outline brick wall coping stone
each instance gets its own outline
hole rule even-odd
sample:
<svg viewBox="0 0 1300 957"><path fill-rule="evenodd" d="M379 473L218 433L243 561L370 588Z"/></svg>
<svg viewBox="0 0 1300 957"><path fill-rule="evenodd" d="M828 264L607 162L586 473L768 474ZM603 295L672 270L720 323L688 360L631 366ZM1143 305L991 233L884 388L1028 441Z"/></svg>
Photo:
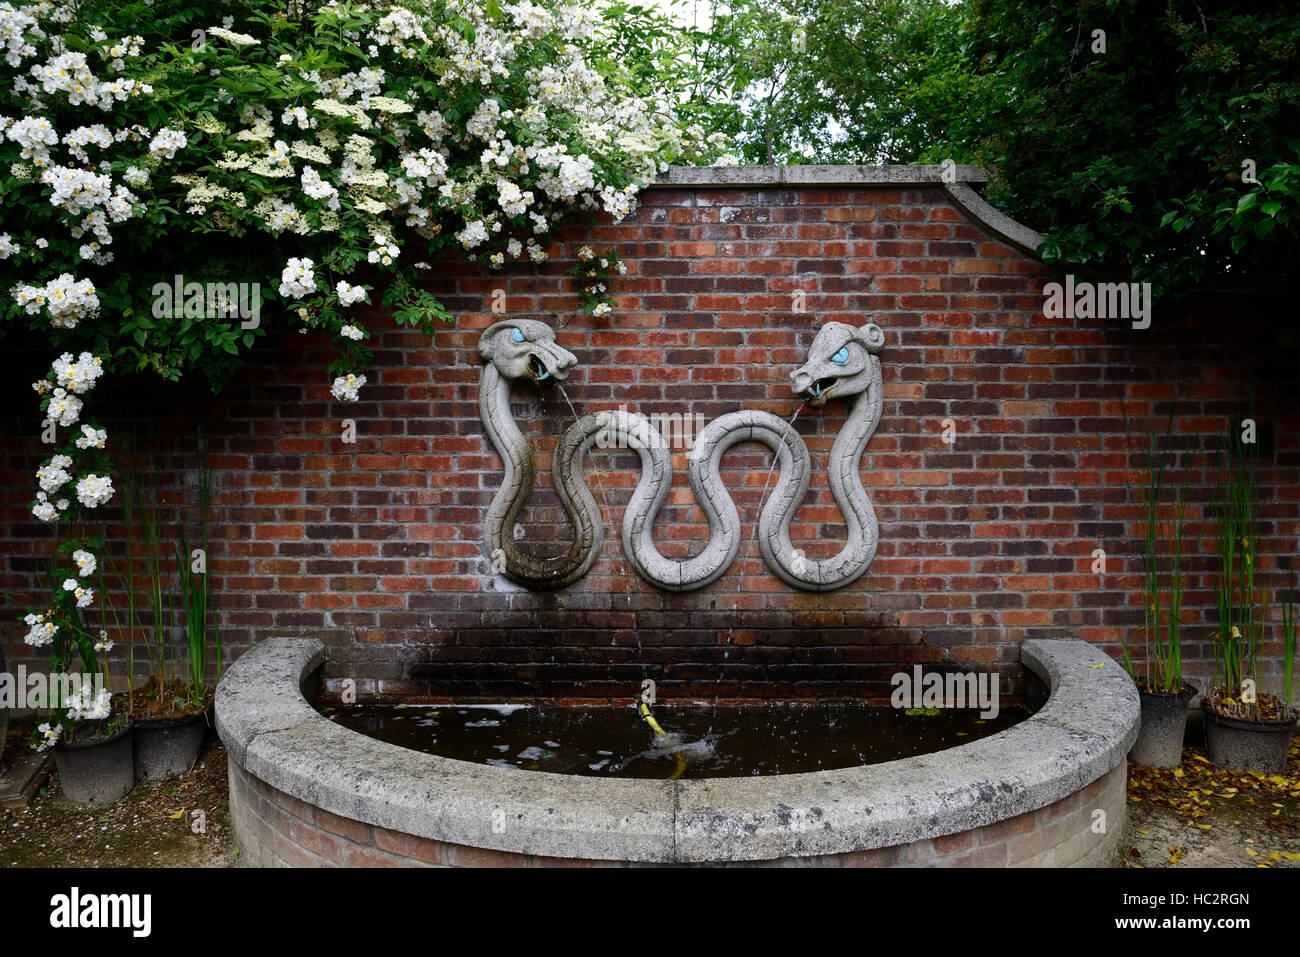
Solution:
<svg viewBox="0 0 1300 957"><path fill-rule="evenodd" d="M1138 732L1139 700L1135 686L1119 664L1091 644L1076 640L1028 640L1021 644L1021 662L1049 685L1049 699L1038 712L1007 731L941 752L869 766L789 775L671 781L596 778L498 768L426 754L372 739L327 720L308 702L302 690L327 658L323 643L310 638L272 638L256 645L229 668L216 693L216 725L232 761L273 788L339 816L435 840L518 853L559 857L650 862L748 861L850 852L913 842L980 827L1045 807L1078 791L1122 763Z"/></svg>
<svg viewBox="0 0 1300 957"><path fill-rule="evenodd" d="M1045 237L1006 215L985 201L971 185L988 183L989 175L982 166L958 165L946 168L940 165L802 165L788 166L748 166L672 167L649 188L698 187L807 186L940 186L956 206L998 238L1033 257Z"/></svg>

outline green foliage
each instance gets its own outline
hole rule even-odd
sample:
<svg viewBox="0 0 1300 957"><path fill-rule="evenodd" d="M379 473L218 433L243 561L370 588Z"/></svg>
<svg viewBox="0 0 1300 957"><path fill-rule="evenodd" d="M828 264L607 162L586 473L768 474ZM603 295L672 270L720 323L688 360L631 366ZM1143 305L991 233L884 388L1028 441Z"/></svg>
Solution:
<svg viewBox="0 0 1300 957"><path fill-rule="evenodd" d="M1299 153L1297 44L1300 40L1300 8L1287 4L1223 3L1209 10L1189 0L1156 5L1130 0L1098 0L1080 5L1057 2L1027 6L1007 0L975 0L963 30L969 41L966 69L992 82L993 99L974 117L985 129L966 126L964 139L977 145L969 157L996 167L999 174L989 198L1049 237L1042 251L1048 262L1092 265L1153 282L1158 295L1223 276L1272 277L1287 272L1297 241L1295 196L1289 190ZM1260 171L1258 185L1242 184L1244 162ZM1100 52L1096 30L1104 30L1105 52Z"/></svg>
<svg viewBox="0 0 1300 957"><path fill-rule="evenodd" d="M1300 6L1271 3L1119 0L990 0L895 2L887 0L739 0L726 8L696 47L695 114L733 137L746 162L980 163L995 174L985 196L995 205L1044 234L1041 256L1054 265L1091 267L1151 282L1158 297L1225 277L1268 278L1290 275L1300 233L1296 188L1300 151Z"/></svg>

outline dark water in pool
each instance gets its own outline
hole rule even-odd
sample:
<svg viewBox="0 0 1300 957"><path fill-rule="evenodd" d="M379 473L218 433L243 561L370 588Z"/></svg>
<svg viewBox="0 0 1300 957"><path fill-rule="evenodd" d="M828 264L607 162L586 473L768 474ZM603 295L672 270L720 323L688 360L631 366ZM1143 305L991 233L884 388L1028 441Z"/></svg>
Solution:
<svg viewBox="0 0 1300 957"><path fill-rule="evenodd" d="M834 769L893 760L939 751L1005 730L1030 715L1020 708L1002 708L997 717L982 721L977 710L951 709L932 714L907 714L901 709L847 705L719 707L656 707L654 716L670 738L660 740L632 707L576 708L553 706L349 706L321 709L327 717L353 730L388 743L456 759L504 767L591 776L668 779L782 774Z"/></svg>

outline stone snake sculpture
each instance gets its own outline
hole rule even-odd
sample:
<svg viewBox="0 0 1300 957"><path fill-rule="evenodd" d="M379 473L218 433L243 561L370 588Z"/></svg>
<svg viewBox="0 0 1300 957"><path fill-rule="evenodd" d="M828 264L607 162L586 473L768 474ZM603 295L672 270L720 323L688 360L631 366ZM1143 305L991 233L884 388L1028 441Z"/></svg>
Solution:
<svg viewBox="0 0 1300 957"><path fill-rule="evenodd" d="M831 447L829 485L847 524L847 540L838 555L822 560L808 560L790 543L789 526L809 487L811 468L807 446L791 424L770 413L750 410L727 413L708 424L697 437L690 456L689 473L694 494L710 525L709 541L699 555L685 559L665 558L653 542L652 526L673 481L671 455L659 431L644 416L620 410L588 413L567 429L554 452L552 474L558 498L576 533L566 552L553 558L536 558L522 551L509 533L534 487L533 445L519 430L509 409L510 382L523 379L539 383L565 379L577 359L555 343L551 328L538 320L520 319L497 322L480 335L479 352L486 361L480 384L480 413L486 430L505 465L505 477L489 507L486 523L487 547L496 570L533 589L559 589L583 577L595 563L603 541L604 521L582 469L593 444L631 448L640 456L641 475L624 515L622 539L626 556L636 573L663 590L683 592L702 588L723 575L738 555L742 537L739 513L720 477L722 456L740 441L757 441L776 453L780 479L759 514L759 543L765 563L781 579L800 590L829 591L849 584L866 571L876 552L879 525L859 473L859 460L882 415L880 352L884 335L874 323L858 328L832 321L822 327L810 348L807 362L791 374L794 393L815 409L834 398L853 399L852 411Z"/></svg>

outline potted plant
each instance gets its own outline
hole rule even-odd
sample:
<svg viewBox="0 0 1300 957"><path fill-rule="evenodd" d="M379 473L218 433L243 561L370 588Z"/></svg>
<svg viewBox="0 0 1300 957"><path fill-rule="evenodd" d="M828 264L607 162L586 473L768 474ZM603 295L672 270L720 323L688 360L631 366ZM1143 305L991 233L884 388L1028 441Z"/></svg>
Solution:
<svg viewBox="0 0 1300 957"><path fill-rule="evenodd" d="M1134 665L1126 640L1122 644L1125 666L1140 691L1141 717L1139 734L1128 756L1133 762L1153 767L1177 767L1181 762L1188 707L1197 690L1183 679L1180 614L1186 580L1183 568L1185 519L1187 514L1186 469L1170 511L1169 523L1161 525L1161 498L1167 483L1167 455L1172 437L1172 412L1166 428L1164 447L1155 431L1146 433L1140 477L1144 524L1143 550L1144 638L1144 661L1141 671ZM1160 565L1161 541L1168 541L1167 608L1163 621ZM1127 430L1127 409L1123 410Z"/></svg>
<svg viewBox="0 0 1300 957"><path fill-rule="evenodd" d="M1257 491L1251 458L1240 436L1233 430L1220 457L1216 527L1219 563L1216 593L1218 628L1212 639L1215 656L1215 685L1203 703L1208 757L1214 764L1275 774L1284 770L1297 714L1290 701L1295 639L1294 620L1289 601L1282 605L1286 679L1285 698L1260 690L1259 650L1264 624L1256 609L1256 576L1258 569Z"/></svg>
<svg viewBox="0 0 1300 957"><path fill-rule="evenodd" d="M38 488L30 505L31 515L53 527L56 541L44 564L47 590L40 599L27 598L25 643L37 649L49 648L48 696L41 705L52 708L51 719L38 727L38 750L53 747L65 794L72 800L95 804L119 799L132 787L132 728L129 714L113 714L108 684L107 652L113 645L104 629L95 640L81 616L97 600L90 576L102 571L103 540L86 536L88 514L107 504L115 494L111 464L105 451L108 434L85 414L89 394L104 371L101 358L84 351L76 358L67 351L54 360L45 376L34 383L49 442L58 443L59 428L65 430L54 454L44 460L34 474ZM74 658L79 658L84 671L73 673Z"/></svg>
<svg viewBox="0 0 1300 957"><path fill-rule="evenodd" d="M132 723L129 715L112 713L112 699L107 684L108 667L107 654L113 644L102 629L98 641L92 639L79 614L95 597L84 577L94 573L98 564L92 554L82 548L70 551L78 572L62 578L61 586L55 590L58 564L52 557L47 569L55 602L47 611L26 615L29 645L50 647L49 703L52 708L50 720L39 725L35 733L37 751L52 747L64 795L74 802L89 804L111 803L126 795L134 785ZM74 652L81 658L83 672L73 673Z"/></svg>
<svg viewBox="0 0 1300 957"><path fill-rule="evenodd" d="M207 542L206 521L202 521L201 548L192 553L182 527L169 545L165 540L156 488L146 492L135 473L129 472L124 483L124 522L128 554L121 580L127 600L132 635L141 634L150 666L150 678L140 687L134 685L133 653L130 705L136 728L135 771L136 780L155 780L183 773L193 765L208 729L212 689L207 682L210 593L206 564ZM143 575L151 628L142 628L136 596L135 530L142 530ZM205 456L200 471L200 513L205 520L211 488ZM178 648L172 638L178 627L184 638L183 650ZM216 656L220 664L220 633L214 627ZM170 564L175 561L175 578ZM181 615L177 626L178 604Z"/></svg>
<svg viewBox="0 0 1300 957"><path fill-rule="evenodd" d="M131 717L126 714L113 714L104 672L93 672L95 680L81 682L81 687L64 694L60 688L60 700L56 702L57 721L39 725L37 733L42 737L36 746L41 749L53 745L56 765L65 797L75 802L87 804L113 803L129 793L135 782ZM94 646L106 652L112 647L112 642L104 641Z"/></svg>

